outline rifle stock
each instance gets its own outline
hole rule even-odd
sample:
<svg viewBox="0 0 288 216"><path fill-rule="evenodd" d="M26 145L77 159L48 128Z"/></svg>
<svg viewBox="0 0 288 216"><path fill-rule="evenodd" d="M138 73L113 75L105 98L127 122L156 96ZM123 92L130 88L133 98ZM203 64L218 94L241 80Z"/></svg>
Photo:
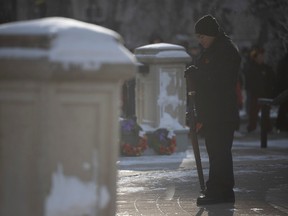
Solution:
<svg viewBox="0 0 288 216"><path fill-rule="evenodd" d="M206 191L205 190L205 184L204 179L202 166L200 153L197 135L196 129L197 119L197 114L195 102L195 98L196 92L191 90L189 87L190 87L189 81L190 80L186 79L187 83L187 87L188 91L187 90L188 104L188 118L190 130L190 136L194 154L197 170L200 186L202 192Z"/></svg>

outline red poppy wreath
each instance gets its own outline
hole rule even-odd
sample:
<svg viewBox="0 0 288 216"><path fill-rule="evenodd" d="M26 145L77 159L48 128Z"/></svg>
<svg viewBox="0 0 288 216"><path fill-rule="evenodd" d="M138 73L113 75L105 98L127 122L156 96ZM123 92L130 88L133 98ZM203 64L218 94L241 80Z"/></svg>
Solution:
<svg viewBox="0 0 288 216"><path fill-rule="evenodd" d="M121 133L121 139L120 144L121 154L125 156L139 156L143 154L147 147L147 138L143 130L142 129L134 120L130 119L125 119L120 121Z"/></svg>
<svg viewBox="0 0 288 216"><path fill-rule="evenodd" d="M152 140L151 145L151 146L154 150L156 152L161 155L170 155L175 152L176 148L176 138L175 134L171 131L168 131L168 130L164 128L160 128L153 132L151 139Z"/></svg>

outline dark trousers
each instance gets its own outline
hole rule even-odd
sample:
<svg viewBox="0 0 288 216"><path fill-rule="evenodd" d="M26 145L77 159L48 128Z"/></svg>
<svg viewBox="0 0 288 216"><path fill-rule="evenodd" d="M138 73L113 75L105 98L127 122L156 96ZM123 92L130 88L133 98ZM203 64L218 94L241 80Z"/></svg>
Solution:
<svg viewBox="0 0 288 216"><path fill-rule="evenodd" d="M247 130L248 132L253 131L256 129L258 120L258 114L261 108L261 107L258 102L258 97L251 95L250 100L250 104L248 112L248 121ZM268 126L267 130L270 131L272 130L272 126L270 118L270 113L264 120L266 125ZM269 109L269 114L270 112L270 107Z"/></svg>
<svg viewBox="0 0 288 216"><path fill-rule="evenodd" d="M232 151L232 146L235 127L235 124L231 123L223 123L215 125L205 125L205 142L207 151L209 158L209 165L210 163L209 172L209 178L206 183L207 191L217 194L222 195L228 194L233 192L234 182L233 163L232 154L231 149Z"/></svg>

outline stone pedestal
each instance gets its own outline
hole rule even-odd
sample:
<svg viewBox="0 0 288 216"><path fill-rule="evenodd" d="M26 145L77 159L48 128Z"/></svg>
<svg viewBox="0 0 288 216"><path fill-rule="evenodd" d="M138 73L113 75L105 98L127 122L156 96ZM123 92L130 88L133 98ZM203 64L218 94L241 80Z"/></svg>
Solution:
<svg viewBox="0 0 288 216"><path fill-rule="evenodd" d="M179 145L189 141L188 140L184 141L179 136L185 132L183 136L187 137L187 128L185 128L186 96L186 83L184 77L184 72L187 63L191 61L190 57L182 46L174 45L173 44L159 43L140 47L135 50L135 55L138 60L146 70L141 70L141 73L137 73L136 80L136 113L137 119L144 129L148 131L158 128L164 128L175 131L177 137L177 131L181 131L178 135L178 149L183 149Z"/></svg>
<svg viewBox="0 0 288 216"><path fill-rule="evenodd" d="M92 25L69 19L59 18L48 18L44 19L9 24L0 26L0 150L0 215L19 216L43 215L48 216L76 216L115 215L116 203L116 163L118 155L120 100L121 84L123 80L133 77L136 70L136 59L121 45L121 37L116 33L98 26Z"/></svg>

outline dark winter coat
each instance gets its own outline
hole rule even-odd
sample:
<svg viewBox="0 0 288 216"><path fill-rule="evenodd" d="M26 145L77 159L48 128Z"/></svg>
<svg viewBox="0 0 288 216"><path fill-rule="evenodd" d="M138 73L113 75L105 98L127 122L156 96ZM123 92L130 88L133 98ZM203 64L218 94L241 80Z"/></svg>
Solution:
<svg viewBox="0 0 288 216"><path fill-rule="evenodd" d="M286 55L279 61L277 69L275 92L276 94L277 95L281 93L287 89L288 89L288 53L286 53Z"/></svg>
<svg viewBox="0 0 288 216"><path fill-rule="evenodd" d="M229 37L223 33L219 33L210 47L203 52L197 64L198 69L195 75L196 101L197 110L198 110L199 121L203 122L204 126L209 124L214 126L225 122L235 123L235 129L239 122L239 114L237 105L236 86L241 59L238 50Z"/></svg>
<svg viewBox="0 0 288 216"><path fill-rule="evenodd" d="M274 89L275 75L271 67L266 64L257 64L256 62L252 62L250 65L249 69L246 76L247 88L249 89L249 93L253 96L257 98L263 97L266 98L270 98L274 97Z"/></svg>

